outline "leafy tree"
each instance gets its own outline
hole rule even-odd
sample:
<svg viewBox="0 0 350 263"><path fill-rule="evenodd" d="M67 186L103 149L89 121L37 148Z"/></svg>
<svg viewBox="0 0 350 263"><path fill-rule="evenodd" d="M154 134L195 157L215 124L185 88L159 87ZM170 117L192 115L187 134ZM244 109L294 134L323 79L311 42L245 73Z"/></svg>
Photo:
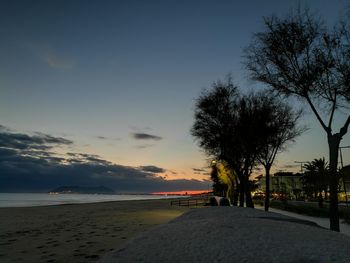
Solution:
<svg viewBox="0 0 350 263"><path fill-rule="evenodd" d="M216 165L212 165L210 175L211 179L213 182L213 194L217 196L222 196L224 192L228 191L227 190L227 185L226 185L221 182L220 183L218 172L218 167L217 169Z"/></svg>
<svg viewBox="0 0 350 263"><path fill-rule="evenodd" d="M245 95L240 95L230 78L227 83L218 82L213 84L213 90L204 92L197 101L195 112L195 121L191 131L193 136L198 140L200 146L212 157L227 164L234 173L238 177L239 201L240 206L243 206L245 201L248 207L254 207L252 200L251 193L252 183L249 179L253 169L259 164L259 159L262 164L266 166L268 175L272 164L278 151L282 150L287 141L294 139L302 131L295 126L300 115L292 111L289 106L270 96L261 93ZM232 179L231 185L236 185Z"/></svg>
<svg viewBox="0 0 350 263"><path fill-rule="evenodd" d="M258 159L265 169L266 182L265 203L265 211L268 211L269 207L270 191L270 170L278 153L286 149L288 142L294 141L296 137L300 136L305 129L304 127L298 127L297 123L301 116L301 111L296 112L287 104L276 97L265 95L261 93L256 98L260 101L256 104L261 108L260 112L264 113L263 123L261 123L260 133L262 133L263 143L259 152Z"/></svg>
<svg viewBox="0 0 350 263"><path fill-rule="evenodd" d="M314 159L313 161L309 162L304 165L305 171L303 177L304 184L306 188L307 192L313 192L318 199L318 204L321 209L323 206L323 197L322 193L325 192L325 194L327 193L329 182L329 176L328 165L324 158L319 158L321 159Z"/></svg>
<svg viewBox="0 0 350 263"><path fill-rule="evenodd" d="M215 195L226 197L227 199L236 204L236 200L237 200L235 195L236 193L238 182L237 177L234 172L224 161L220 161L220 162L213 161L212 164L211 178L214 183L213 186L213 191Z"/></svg>
<svg viewBox="0 0 350 263"><path fill-rule="evenodd" d="M239 95L237 88L229 77L226 82L219 81L213 84L213 89L204 91L199 97L196 102L195 113L195 121L191 130L192 135L196 138L201 148L203 148L207 155L218 161L224 161L229 164L230 149L232 145L232 136L234 136L232 129L233 125L236 121L236 115L234 114ZM217 169L213 169L212 174L215 180L218 190L222 190L221 184L218 177L218 173Z"/></svg>
<svg viewBox="0 0 350 263"><path fill-rule="evenodd" d="M251 44L245 51L246 64L252 78L267 85L276 93L288 96L295 96L308 104L326 134L329 147L330 195L330 230L339 231L338 197L337 192L338 179L337 174L338 151L340 142L347 132L350 121L349 113L345 122L338 132L333 132L333 124L336 111L342 107L348 105L350 98L350 35L347 24L343 23L338 29L328 30L321 21L305 10L292 13L283 19L274 16L265 19L265 30L255 35Z"/></svg>

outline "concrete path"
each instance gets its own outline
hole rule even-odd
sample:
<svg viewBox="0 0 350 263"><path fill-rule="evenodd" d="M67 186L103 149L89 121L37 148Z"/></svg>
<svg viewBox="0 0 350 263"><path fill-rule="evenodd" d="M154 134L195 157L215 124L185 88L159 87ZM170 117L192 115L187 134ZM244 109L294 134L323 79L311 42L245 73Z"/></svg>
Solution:
<svg viewBox="0 0 350 263"><path fill-rule="evenodd" d="M340 233L333 232L318 226L314 223L275 213L254 209L234 207L209 207L211 208L193 209L166 224L158 226L132 240L123 247L106 255L98 262L350 262L350 237Z"/></svg>
<svg viewBox="0 0 350 263"><path fill-rule="evenodd" d="M305 220L313 222L322 227L329 229L329 218L311 217L312 216L303 215L282 210L273 208L269 208L269 211L272 212L292 217L303 220ZM350 236L350 225L346 223L345 222L344 224L342 219L340 219L340 233ZM255 207L260 210L264 210L264 207L260 206Z"/></svg>

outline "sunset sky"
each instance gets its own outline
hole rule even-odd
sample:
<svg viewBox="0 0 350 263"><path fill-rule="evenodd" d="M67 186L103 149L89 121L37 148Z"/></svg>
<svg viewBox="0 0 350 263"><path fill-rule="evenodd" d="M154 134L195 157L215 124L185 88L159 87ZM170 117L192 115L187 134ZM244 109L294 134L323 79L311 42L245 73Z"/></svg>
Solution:
<svg viewBox="0 0 350 263"><path fill-rule="evenodd" d="M46 190L62 185L82 184L91 185L109 185L120 191L162 191L194 189L207 189L209 176L207 158L201 151L189 133L193 120L194 101L203 89L230 73L243 92L264 87L249 80L243 65L242 51L250 42L254 33L262 29L264 16L285 14L292 8L308 5L312 11L316 11L331 24L350 10L348 0L282 1L278 0L212 1L131 1L31 1L1 0L0 5L0 159L0 191ZM326 136L312 114L307 112L302 121L311 129L289 147L288 151L278 156L275 170L297 171L300 167L293 161L309 161L315 158L328 157ZM350 164L350 149L343 150L345 163ZM341 141L343 146L350 145L350 134ZM339 113L337 131L346 115Z"/></svg>

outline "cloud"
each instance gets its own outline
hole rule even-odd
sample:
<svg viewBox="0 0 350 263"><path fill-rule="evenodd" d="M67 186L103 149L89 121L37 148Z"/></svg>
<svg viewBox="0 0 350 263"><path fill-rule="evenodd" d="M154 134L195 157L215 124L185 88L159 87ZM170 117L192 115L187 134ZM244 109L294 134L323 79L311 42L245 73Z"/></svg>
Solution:
<svg viewBox="0 0 350 263"><path fill-rule="evenodd" d="M122 139L118 138L110 138L103 136L95 136L95 138L102 140L112 140L119 141Z"/></svg>
<svg viewBox="0 0 350 263"><path fill-rule="evenodd" d="M72 144L73 142L64 138L56 137L45 134L39 134L32 136L20 133L11 133L0 131L0 192L26 192L30 191L45 192L60 186L68 185L91 186L98 186L103 185L111 188L118 192L129 193L143 193L160 191L195 190L206 189L209 183L197 180L167 180L155 174L164 172L165 169L152 165L146 165L138 167L126 166L112 163L104 159L97 155L92 154L68 152L65 157L59 156L54 152L54 146Z"/></svg>
<svg viewBox="0 0 350 263"><path fill-rule="evenodd" d="M53 68L58 69L69 70L73 68L75 64L73 60L66 58L60 57L55 54L51 52L49 52L45 54L44 59L47 64L48 65Z"/></svg>
<svg viewBox="0 0 350 263"><path fill-rule="evenodd" d="M158 141L163 139L162 137L150 134L144 133L131 133L132 137L137 140L153 140Z"/></svg>
<svg viewBox="0 0 350 263"><path fill-rule="evenodd" d="M32 149L41 150L46 150L58 145L68 145L73 143L73 142L64 138L59 137L55 137L45 134L40 133L36 133L36 135L31 136L26 134L16 133L10 133L6 130L1 129L0 134L0 147L4 147L9 148L20 150L34 150Z"/></svg>
<svg viewBox="0 0 350 263"><path fill-rule="evenodd" d="M300 168L300 164L288 164L284 165L278 167L281 169L289 169L294 168L299 166Z"/></svg>
<svg viewBox="0 0 350 263"><path fill-rule="evenodd" d="M0 131L9 131L11 130L6 127L2 125L0 125Z"/></svg>
<svg viewBox="0 0 350 263"><path fill-rule="evenodd" d="M29 50L38 56L40 60L41 60L47 65L52 68L57 69L65 70L69 70L73 69L75 65L75 61L72 59L64 55L51 47L52 46L44 45L30 44L26 46L28 46Z"/></svg>
<svg viewBox="0 0 350 263"><path fill-rule="evenodd" d="M142 144L144 145L139 145L135 146L136 148L141 149L149 148L154 146L154 144Z"/></svg>
<svg viewBox="0 0 350 263"><path fill-rule="evenodd" d="M164 173L166 170L162 168L156 166L150 165L146 166L140 166L140 170L142 171L156 173Z"/></svg>

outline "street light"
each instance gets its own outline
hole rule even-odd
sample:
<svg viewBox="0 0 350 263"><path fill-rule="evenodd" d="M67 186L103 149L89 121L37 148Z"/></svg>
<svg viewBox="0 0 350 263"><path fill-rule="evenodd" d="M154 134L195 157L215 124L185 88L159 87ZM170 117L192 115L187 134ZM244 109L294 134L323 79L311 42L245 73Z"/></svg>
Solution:
<svg viewBox="0 0 350 263"><path fill-rule="evenodd" d="M342 149L345 148L350 148L350 146L339 146L339 150L340 156L341 167L342 169L344 168L343 163ZM346 205L348 205L348 201L346 187L346 183L349 183L345 181L343 176L343 183L344 191L345 195Z"/></svg>

